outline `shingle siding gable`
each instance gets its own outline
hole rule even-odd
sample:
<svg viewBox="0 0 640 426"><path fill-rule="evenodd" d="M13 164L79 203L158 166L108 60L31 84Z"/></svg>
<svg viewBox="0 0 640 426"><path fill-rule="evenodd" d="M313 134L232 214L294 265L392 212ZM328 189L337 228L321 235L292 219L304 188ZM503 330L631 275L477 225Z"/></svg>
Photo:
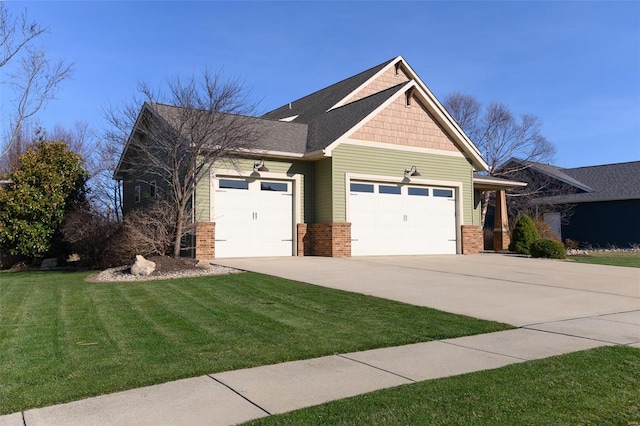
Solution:
<svg viewBox="0 0 640 426"><path fill-rule="evenodd" d="M460 151L453 140L419 101L413 96L411 106L407 107L405 96L400 96L363 126L351 135L351 139L379 142L384 142L392 144L450 151Z"/></svg>
<svg viewBox="0 0 640 426"><path fill-rule="evenodd" d="M400 67L396 72L396 67L389 67L387 70L365 86L359 90L346 101L345 104L350 103L369 96L395 86L399 84L408 82L410 79L406 72Z"/></svg>

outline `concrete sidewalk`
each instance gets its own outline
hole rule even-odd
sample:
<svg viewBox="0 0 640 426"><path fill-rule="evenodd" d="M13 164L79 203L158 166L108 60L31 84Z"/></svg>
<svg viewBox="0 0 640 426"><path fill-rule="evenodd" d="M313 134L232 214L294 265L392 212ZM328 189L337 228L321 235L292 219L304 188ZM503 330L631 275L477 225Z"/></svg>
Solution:
<svg viewBox="0 0 640 426"><path fill-rule="evenodd" d="M493 369L512 364L612 344L604 341L528 329L516 329L501 332L344 354L225 372L182 380L90 398L65 404L35 409L0 417L0 426L81 425L170 425L185 424L232 425L272 414L277 414L390 387L481 370ZM635 346L640 345L640 336Z"/></svg>
<svg viewBox="0 0 640 426"><path fill-rule="evenodd" d="M496 255L472 256L413 256L334 259L313 257L256 259L224 259L216 263L343 290L352 291L515 325L521 328L501 332L352 353L219 373L106 395L0 417L0 426L73 425L156 425L201 424L228 425L390 387L437 378L496 368L511 364L602 346L620 344L640 348L640 270Z"/></svg>

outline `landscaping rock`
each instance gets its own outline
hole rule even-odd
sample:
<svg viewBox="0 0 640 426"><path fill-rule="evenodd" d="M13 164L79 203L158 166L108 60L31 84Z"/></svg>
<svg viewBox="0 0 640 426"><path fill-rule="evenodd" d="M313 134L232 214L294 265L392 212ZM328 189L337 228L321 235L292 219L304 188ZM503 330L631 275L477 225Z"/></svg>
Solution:
<svg viewBox="0 0 640 426"><path fill-rule="evenodd" d="M156 266L155 262L150 261L146 259L140 255L136 255L136 259L135 263L131 267L131 274L138 276L148 276L154 271Z"/></svg>
<svg viewBox="0 0 640 426"><path fill-rule="evenodd" d="M43 269L49 269L54 268L58 266L58 263L57 258L45 258L41 263L40 268Z"/></svg>
<svg viewBox="0 0 640 426"><path fill-rule="evenodd" d="M198 260L198 261L195 265L196 269L197 268L207 269L211 267L211 265L208 261L202 260Z"/></svg>

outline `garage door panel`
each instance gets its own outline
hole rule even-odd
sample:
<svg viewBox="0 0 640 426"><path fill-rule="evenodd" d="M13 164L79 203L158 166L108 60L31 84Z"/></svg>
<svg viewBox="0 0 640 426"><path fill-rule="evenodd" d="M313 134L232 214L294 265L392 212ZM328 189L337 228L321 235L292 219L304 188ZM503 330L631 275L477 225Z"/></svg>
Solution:
<svg viewBox="0 0 640 426"><path fill-rule="evenodd" d="M218 186L225 185L237 188L218 188L215 193L214 206L214 219L216 223L216 257L248 257L271 256L292 256L293 244L293 208L292 183L288 182L257 180L243 181L247 184L235 182L230 179L217 179Z"/></svg>
<svg viewBox="0 0 640 426"><path fill-rule="evenodd" d="M456 202L454 197L455 191L451 189L420 186L412 186L402 187L400 193L388 184L374 184L372 193L350 192L349 199L349 215L352 232L352 255L383 255L456 253ZM380 191L395 191L395 193L380 193ZM356 186L357 189L368 189L363 186Z"/></svg>

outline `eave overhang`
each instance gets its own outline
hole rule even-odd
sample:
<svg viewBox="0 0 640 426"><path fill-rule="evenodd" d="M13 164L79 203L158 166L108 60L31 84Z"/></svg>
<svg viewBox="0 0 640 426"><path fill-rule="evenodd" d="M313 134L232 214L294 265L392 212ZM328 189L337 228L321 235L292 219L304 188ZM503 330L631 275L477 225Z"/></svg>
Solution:
<svg viewBox="0 0 640 426"><path fill-rule="evenodd" d="M523 187L527 186L527 183L523 182L509 180L492 177L478 176L473 176L473 188L481 191L504 190L515 188L518 187Z"/></svg>

